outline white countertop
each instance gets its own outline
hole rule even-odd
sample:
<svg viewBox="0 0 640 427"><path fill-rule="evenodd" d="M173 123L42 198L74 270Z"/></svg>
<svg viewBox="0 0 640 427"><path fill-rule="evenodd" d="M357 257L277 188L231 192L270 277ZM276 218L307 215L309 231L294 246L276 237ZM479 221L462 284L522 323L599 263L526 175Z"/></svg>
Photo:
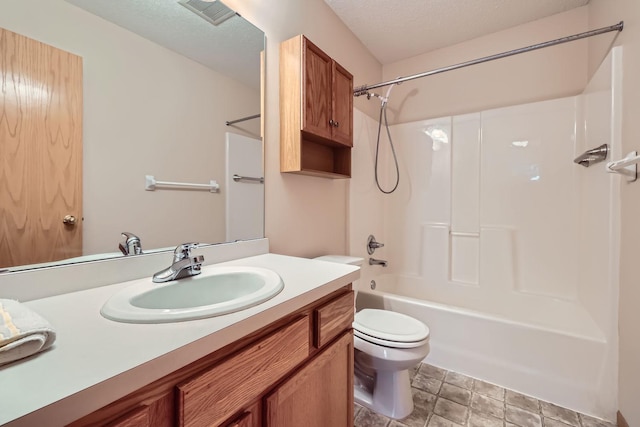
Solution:
<svg viewBox="0 0 640 427"><path fill-rule="evenodd" d="M156 324L132 324L110 321L100 316L100 309L106 300L117 291L138 281L121 283L30 301L25 304L48 320L57 332L57 339L52 349L0 368L0 425L15 426L51 426L64 425L98 409L123 396L168 374L278 319L359 278L359 267L272 254L265 254L208 266L203 269L213 268L217 265L236 265L269 268L281 276L285 286L282 292L270 300L248 309L218 317L183 322Z"/></svg>

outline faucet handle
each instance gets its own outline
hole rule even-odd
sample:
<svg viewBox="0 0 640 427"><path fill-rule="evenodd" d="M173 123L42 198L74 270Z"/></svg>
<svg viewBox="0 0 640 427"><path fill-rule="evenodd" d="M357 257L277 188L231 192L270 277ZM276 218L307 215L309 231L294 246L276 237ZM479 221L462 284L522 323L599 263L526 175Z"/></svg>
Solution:
<svg viewBox="0 0 640 427"><path fill-rule="evenodd" d="M177 246L174 251L174 262L176 262L190 257L191 250L196 249L199 245L199 243L195 243L184 243Z"/></svg>
<svg viewBox="0 0 640 427"><path fill-rule="evenodd" d="M376 241L375 237L373 235L369 235L367 242L367 251L369 255L371 255L376 251L374 250L379 248L384 247L384 244Z"/></svg>

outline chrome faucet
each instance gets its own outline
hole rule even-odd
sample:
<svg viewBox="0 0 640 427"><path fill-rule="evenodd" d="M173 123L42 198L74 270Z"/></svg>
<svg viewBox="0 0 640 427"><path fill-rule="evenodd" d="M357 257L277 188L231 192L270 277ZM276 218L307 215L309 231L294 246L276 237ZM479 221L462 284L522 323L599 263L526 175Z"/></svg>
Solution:
<svg viewBox="0 0 640 427"><path fill-rule="evenodd" d="M128 232L122 232L121 235L125 238L125 242L119 243L119 249L125 256L142 254L142 250L140 238L132 233Z"/></svg>
<svg viewBox="0 0 640 427"><path fill-rule="evenodd" d="M200 255L194 256L191 255L191 250L197 248L199 244L197 243L185 243L175 247L173 262L171 266L154 274L152 280L156 283L161 283L197 275L201 273L201 266L205 256Z"/></svg>
<svg viewBox="0 0 640 427"><path fill-rule="evenodd" d="M370 257L369 260L369 265L380 265L383 267L387 267L388 262L386 260L382 260L376 259Z"/></svg>

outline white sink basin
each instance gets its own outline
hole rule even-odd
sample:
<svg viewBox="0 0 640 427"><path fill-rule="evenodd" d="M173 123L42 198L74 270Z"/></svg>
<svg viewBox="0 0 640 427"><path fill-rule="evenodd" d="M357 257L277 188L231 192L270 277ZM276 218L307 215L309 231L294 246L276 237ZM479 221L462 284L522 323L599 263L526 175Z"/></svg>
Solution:
<svg viewBox="0 0 640 427"><path fill-rule="evenodd" d="M200 275L164 283L154 283L149 279L130 286L113 295L104 305L100 311L103 316L112 320L131 323L160 323L198 319L222 315L242 310L259 304L275 296L283 289L284 285L279 275L271 270L255 267L241 267L221 266L219 267L206 267Z"/></svg>

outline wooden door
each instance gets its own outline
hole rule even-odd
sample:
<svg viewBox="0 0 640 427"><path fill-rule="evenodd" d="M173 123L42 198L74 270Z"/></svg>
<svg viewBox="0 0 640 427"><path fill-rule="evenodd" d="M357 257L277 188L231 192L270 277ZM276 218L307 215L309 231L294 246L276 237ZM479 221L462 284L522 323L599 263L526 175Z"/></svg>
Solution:
<svg viewBox="0 0 640 427"><path fill-rule="evenodd" d="M345 334L337 341L328 347L320 354L287 380L266 398L266 427L349 427L353 426L353 336L350 332Z"/></svg>
<svg viewBox="0 0 640 427"><path fill-rule="evenodd" d="M334 62L332 74L332 107L334 124L332 138L335 141L348 146L353 146L353 77L348 71L338 64Z"/></svg>
<svg viewBox="0 0 640 427"><path fill-rule="evenodd" d="M331 96L331 85L332 59L306 38L303 38L303 92L302 97L303 103L302 114L303 112L302 130L311 134L331 140L332 132L332 126L330 126L332 101Z"/></svg>
<svg viewBox="0 0 640 427"><path fill-rule="evenodd" d="M82 58L4 29L0 30L0 268L4 267L60 260L82 254ZM75 217L75 224L63 224L63 218L68 215Z"/></svg>

